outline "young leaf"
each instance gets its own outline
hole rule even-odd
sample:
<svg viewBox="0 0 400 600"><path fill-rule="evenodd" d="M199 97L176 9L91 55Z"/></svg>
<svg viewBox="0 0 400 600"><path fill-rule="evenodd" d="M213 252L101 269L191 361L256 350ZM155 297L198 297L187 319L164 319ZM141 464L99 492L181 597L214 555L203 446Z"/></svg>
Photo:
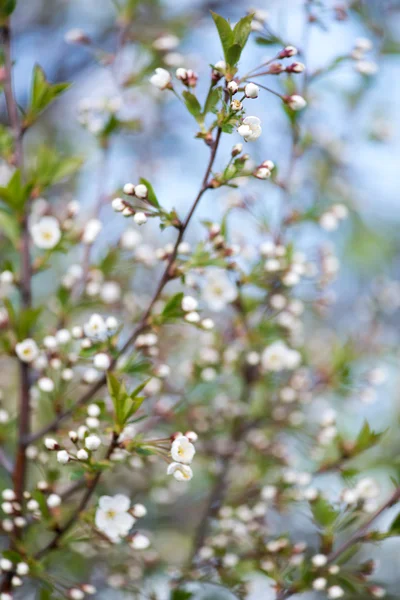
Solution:
<svg viewBox="0 0 400 600"><path fill-rule="evenodd" d="M15 9L16 7L17 0L0 0L0 17L1 19L5 19L10 16Z"/></svg>
<svg viewBox="0 0 400 600"><path fill-rule="evenodd" d="M365 422L357 438L356 443L356 448L358 452L360 452L369 448L376 444L382 436L382 433L376 433L370 429L368 422Z"/></svg>
<svg viewBox="0 0 400 600"><path fill-rule="evenodd" d="M32 187L30 184L26 186L23 184L20 170L16 168L6 187L0 187L0 198L10 207L14 209L21 209L29 197Z"/></svg>
<svg viewBox="0 0 400 600"><path fill-rule="evenodd" d="M4 210L0 210L0 233L4 235L16 246L19 240L20 230L19 225L15 217L10 213Z"/></svg>
<svg viewBox="0 0 400 600"><path fill-rule="evenodd" d="M158 201L157 197L153 188L149 181L141 177L140 179L140 183L145 185L148 191L148 195L147 198L148 202L153 206L160 209L160 205Z"/></svg>
<svg viewBox="0 0 400 600"><path fill-rule="evenodd" d="M53 84L49 83L42 68L38 65L34 66L31 94L31 100L29 109L25 119L25 126L29 125L34 122L37 116L58 96L71 85L68 83L63 83Z"/></svg>
<svg viewBox="0 0 400 600"><path fill-rule="evenodd" d="M203 113L204 117L207 113L213 112L213 111L216 107L222 95L222 88L220 87L216 87L211 89L206 99L204 107Z"/></svg>
<svg viewBox="0 0 400 600"><path fill-rule="evenodd" d="M181 306L182 300L184 295L183 292L179 292L170 298L166 304L161 314L161 318L162 322L170 321L178 318L183 316L184 312Z"/></svg>
<svg viewBox="0 0 400 600"><path fill-rule="evenodd" d="M332 507L327 500L321 497L311 504L311 508L313 515L314 519L320 526L324 527L328 527L332 525L336 520L339 514L339 512Z"/></svg>
<svg viewBox="0 0 400 600"><path fill-rule="evenodd" d="M229 22L215 12L211 11L211 14L217 28L224 54L226 62L228 62L228 53L229 49L234 41L233 33Z"/></svg>
<svg viewBox="0 0 400 600"><path fill-rule="evenodd" d="M243 49L247 42L249 35L251 31L251 25L253 18L253 14L249 14L238 21L233 30L233 37L234 43L239 45Z"/></svg>
<svg viewBox="0 0 400 600"><path fill-rule="evenodd" d="M182 95L183 95L185 102L186 106L191 114L194 116L197 121L201 120L201 106L198 100L195 95L188 91L184 91Z"/></svg>

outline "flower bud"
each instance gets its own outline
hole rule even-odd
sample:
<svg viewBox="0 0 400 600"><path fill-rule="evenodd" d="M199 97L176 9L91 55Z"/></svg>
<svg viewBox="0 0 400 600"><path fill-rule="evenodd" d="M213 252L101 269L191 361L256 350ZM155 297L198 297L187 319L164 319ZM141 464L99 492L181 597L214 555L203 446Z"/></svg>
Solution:
<svg viewBox="0 0 400 600"><path fill-rule="evenodd" d="M278 58L282 59L283 58L291 57L297 54L298 52L297 48L293 46L287 46L278 54Z"/></svg>
<svg viewBox="0 0 400 600"><path fill-rule="evenodd" d="M123 191L125 194L134 196L135 194L135 186L131 183L126 183L123 188Z"/></svg>
<svg viewBox="0 0 400 600"><path fill-rule="evenodd" d="M272 63L269 67L269 68L268 72L271 74L278 74L282 73L285 69L285 67L280 63Z"/></svg>
<svg viewBox="0 0 400 600"><path fill-rule="evenodd" d="M232 100L232 101L230 106L232 111L236 112L241 110L243 107L242 103L238 100Z"/></svg>
<svg viewBox="0 0 400 600"><path fill-rule="evenodd" d="M148 195L148 191L147 187L143 184L138 184L135 188L134 194L137 198L142 199L146 199Z"/></svg>
<svg viewBox="0 0 400 600"><path fill-rule="evenodd" d="M303 109L304 109L307 104L306 100L301 96L299 95L293 95L289 96L287 96L284 100L287 105L294 111L299 111Z"/></svg>
<svg viewBox="0 0 400 600"><path fill-rule="evenodd" d="M290 65L286 67L286 71L290 73L301 73L305 70L305 66L303 63L299 62L295 62Z"/></svg>
<svg viewBox="0 0 400 600"><path fill-rule="evenodd" d="M265 167L260 167L254 171L253 174L256 178L263 180L268 179L271 175L271 173L269 169Z"/></svg>
<svg viewBox="0 0 400 600"><path fill-rule="evenodd" d="M235 145L234 145L231 152L232 157L238 156L242 151L243 149L243 144L239 143Z"/></svg>
<svg viewBox="0 0 400 600"><path fill-rule="evenodd" d="M229 82L227 86L227 87L229 91L232 95L236 94L239 88L239 87L236 81L232 80L234 81Z"/></svg>
<svg viewBox="0 0 400 600"><path fill-rule="evenodd" d="M136 212L133 218L136 224L141 225L142 225L147 222L147 218L144 212Z"/></svg>
<svg viewBox="0 0 400 600"><path fill-rule="evenodd" d="M125 203L124 202L121 198L118 197L113 199L111 204L114 211L117 212L121 212L123 211L125 207Z"/></svg>
<svg viewBox="0 0 400 600"><path fill-rule="evenodd" d="M245 94L247 98L249 98L254 99L258 97L259 93L259 88L256 84L252 83L248 83L245 87Z"/></svg>

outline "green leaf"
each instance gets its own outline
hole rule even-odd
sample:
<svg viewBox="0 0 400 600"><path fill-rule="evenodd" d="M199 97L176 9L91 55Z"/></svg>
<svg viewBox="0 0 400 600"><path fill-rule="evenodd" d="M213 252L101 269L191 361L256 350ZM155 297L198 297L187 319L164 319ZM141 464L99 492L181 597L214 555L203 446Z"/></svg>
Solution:
<svg viewBox="0 0 400 600"><path fill-rule="evenodd" d="M29 177L33 186L41 190L45 189L62 181L76 173L82 165L83 161L82 157L72 156L64 156L58 153L54 148L50 148L46 146L40 146L36 151L34 164L29 173Z"/></svg>
<svg viewBox="0 0 400 600"><path fill-rule="evenodd" d="M15 327L18 339L21 340L25 339L28 335L33 326L37 321L39 316L43 309L43 307L36 308L28 308L23 310L19 312Z"/></svg>
<svg viewBox="0 0 400 600"><path fill-rule="evenodd" d="M138 386L128 395L124 382L120 382L112 373L107 373L107 384L110 395L114 405L116 426L121 430L130 417L134 415L140 407L146 397L139 397L138 395L148 382L150 380L147 380Z"/></svg>
<svg viewBox="0 0 400 600"><path fill-rule="evenodd" d="M246 44L251 31L251 25L253 18L254 14L249 14L238 21L233 30L233 37L234 43L241 47L242 50Z"/></svg>
<svg viewBox="0 0 400 600"><path fill-rule="evenodd" d="M70 87L70 83L63 83L53 84L49 83L42 68L38 65L34 65L30 105L25 120L25 125L29 125L33 123L38 115L54 100L64 91Z"/></svg>
<svg viewBox="0 0 400 600"><path fill-rule="evenodd" d="M239 44L235 43L229 49L227 55L227 64L233 67L237 64L240 58L243 49Z"/></svg>
<svg viewBox="0 0 400 600"><path fill-rule="evenodd" d="M178 588L171 591L170 598L170 600L190 600L193 596L192 592L186 591L188 590L180 589Z"/></svg>
<svg viewBox="0 0 400 600"><path fill-rule="evenodd" d="M0 0L0 18L3 19L9 17L15 9L16 8L17 0Z"/></svg>
<svg viewBox="0 0 400 600"><path fill-rule="evenodd" d="M140 179L140 183L145 185L148 191L147 201L153 206L157 208L161 208L154 190L150 182L142 177Z"/></svg>
<svg viewBox="0 0 400 600"><path fill-rule="evenodd" d="M179 292L170 298L166 304L160 316L162 322L171 321L183 316L184 312L181 306L182 300L184 296L184 292Z"/></svg>
<svg viewBox="0 0 400 600"><path fill-rule="evenodd" d="M4 210L0 209L0 232L4 235L16 246L19 240L20 228L18 222L12 214Z"/></svg>
<svg viewBox="0 0 400 600"><path fill-rule="evenodd" d="M394 535L399 536L400 534L400 514L399 512L391 524L388 531L391 535Z"/></svg>
<svg viewBox="0 0 400 600"><path fill-rule="evenodd" d="M13 137L9 129L3 125L0 125L0 155L7 160L11 158L13 154Z"/></svg>
<svg viewBox="0 0 400 600"><path fill-rule="evenodd" d="M205 102L203 113L204 117L207 113L213 112L221 98L222 94L222 88L220 87L215 87L210 90L210 91Z"/></svg>
<svg viewBox="0 0 400 600"><path fill-rule="evenodd" d="M22 208L29 197L32 187L30 184L26 185L23 184L20 170L16 168L6 187L0 187L0 198L10 207L18 210Z"/></svg>
<svg viewBox="0 0 400 600"><path fill-rule="evenodd" d="M198 100L195 95L188 91L184 91L182 94L184 98L186 106L190 113L194 116L197 121L202 121L202 117L201 106Z"/></svg>
<svg viewBox="0 0 400 600"><path fill-rule="evenodd" d="M211 14L217 29L219 35L223 50L226 62L228 63L228 52L230 48L234 41L234 37L229 22L215 12L211 11Z"/></svg>
<svg viewBox="0 0 400 600"><path fill-rule="evenodd" d="M328 527L332 525L336 520L339 514L339 512L332 507L327 500L321 497L314 502L312 502L311 507L314 519L320 526L324 527Z"/></svg>
<svg viewBox="0 0 400 600"><path fill-rule="evenodd" d="M376 444L382 436L384 432L376 433L370 429L368 422L365 422L357 438L356 443L356 451L360 452L369 448Z"/></svg>

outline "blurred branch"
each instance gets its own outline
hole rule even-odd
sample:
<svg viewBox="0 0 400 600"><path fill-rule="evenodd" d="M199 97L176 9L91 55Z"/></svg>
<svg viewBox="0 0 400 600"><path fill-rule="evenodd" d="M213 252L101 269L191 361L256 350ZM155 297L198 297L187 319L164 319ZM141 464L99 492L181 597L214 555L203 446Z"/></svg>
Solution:
<svg viewBox="0 0 400 600"><path fill-rule="evenodd" d="M400 499L400 486L393 493L385 503L371 515L371 517L364 523L351 535L349 539L340 545L336 550L329 554L327 564L330 564L334 562L352 546L364 540L368 542L368 531L370 527L383 512L397 503ZM289 588L281 589L276 598L276 600L285 600L300 591L294 585Z"/></svg>
<svg viewBox="0 0 400 600"><path fill-rule="evenodd" d="M148 325L148 321L155 303L157 302L165 286L172 277L172 268L176 258L179 246L183 238L192 217L204 193L210 188L209 177L213 166L222 132L220 127L217 132L215 140L212 145L210 157L200 189L184 221L181 225L179 231L174 247L159 283L155 291L147 308L135 328L110 365L110 371L114 368L119 357L124 354L132 345L138 336ZM78 401L70 408L61 413L50 423L37 432L31 435L25 440L26 444L31 444L46 434L57 429L58 425L65 419L73 414L76 409L86 404L106 383L106 375L99 379L88 391L84 393Z"/></svg>

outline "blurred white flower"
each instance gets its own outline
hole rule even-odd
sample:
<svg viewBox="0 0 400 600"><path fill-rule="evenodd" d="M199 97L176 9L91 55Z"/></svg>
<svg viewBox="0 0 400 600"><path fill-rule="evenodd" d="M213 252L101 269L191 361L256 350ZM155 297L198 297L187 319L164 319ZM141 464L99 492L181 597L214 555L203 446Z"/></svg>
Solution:
<svg viewBox="0 0 400 600"><path fill-rule="evenodd" d="M277 340L268 346L262 353L261 360L263 368L267 371L280 371L286 369L294 369L301 363L301 355L295 350L290 349L283 341Z"/></svg>
<svg viewBox="0 0 400 600"><path fill-rule="evenodd" d="M31 228L31 233L34 244L39 248L44 249L52 249L57 245L61 238L61 231L59 223L55 217L49 216L44 216L36 223Z"/></svg>
<svg viewBox="0 0 400 600"><path fill-rule="evenodd" d="M252 83L248 83L245 87L245 94L247 98L249 98L254 99L258 97L259 93L259 88L256 84Z"/></svg>
<svg viewBox="0 0 400 600"><path fill-rule="evenodd" d="M228 304L236 299L238 294L236 286L231 281L225 271L221 269L216 268L214 269L209 269L205 278L205 286L203 290L203 298L211 310L216 311L222 311L226 306Z"/></svg>
<svg viewBox="0 0 400 600"><path fill-rule="evenodd" d="M244 138L246 142L254 141L262 134L261 122L259 118L254 116L248 116L243 120L242 125L240 125L238 129L238 133Z"/></svg>
<svg viewBox="0 0 400 600"><path fill-rule="evenodd" d="M89 245L94 243L100 232L102 228L102 224L100 220L96 219L90 219L86 224L82 236L82 242Z"/></svg>
<svg viewBox="0 0 400 600"><path fill-rule="evenodd" d="M31 362L37 358L39 354L39 350L35 341L30 338L28 338L17 344L15 350L18 357L22 362L27 362L27 363Z"/></svg>
<svg viewBox="0 0 400 600"><path fill-rule="evenodd" d="M150 545L150 541L148 537L143 534L137 533L133 536L133 537L130 543L130 545L133 549L138 550L142 550L147 549Z"/></svg>
<svg viewBox="0 0 400 600"><path fill-rule="evenodd" d="M150 83L159 89L162 90L166 89L170 84L172 79L170 73L166 70L162 68L157 68L155 72L150 79Z"/></svg>
<svg viewBox="0 0 400 600"><path fill-rule="evenodd" d="M187 465L175 462L173 462L168 466L167 471L167 475L172 475L178 481L188 481L192 479L193 475L192 469Z"/></svg>
<svg viewBox="0 0 400 600"><path fill-rule="evenodd" d="M195 452L195 448L193 444L189 441L187 437L183 436L180 436L173 441L171 448L171 456L174 461L189 464L192 462Z"/></svg>
<svg viewBox="0 0 400 600"><path fill-rule="evenodd" d="M109 538L113 542L118 542L127 535L135 522L134 517L128 512L130 508L130 501L128 497L122 494L118 494L112 497L110 496L102 496L99 500L99 502L95 517L95 524L97 528Z"/></svg>

